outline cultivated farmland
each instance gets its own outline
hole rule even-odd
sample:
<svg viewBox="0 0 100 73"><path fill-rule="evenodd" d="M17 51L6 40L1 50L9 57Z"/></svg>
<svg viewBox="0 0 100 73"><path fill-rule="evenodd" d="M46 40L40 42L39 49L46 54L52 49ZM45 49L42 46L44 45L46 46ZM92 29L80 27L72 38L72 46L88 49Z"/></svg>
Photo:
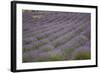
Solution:
<svg viewBox="0 0 100 73"><path fill-rule="evenodd" d="M83 60L90 59L91 57L91 52L90 46L91 46L90 42L91 38L90 34L91 32L91 17L89 13L84 13L66 12L48 11L41 11L35 10L37 11L27 10L23 10L22 16L23 20L23 30L22 28L23 36L22 35L23 42L22 40L23 46L23 56L22 58L24 63L31 62L37 62L54 61L72 60Z"/></svg>

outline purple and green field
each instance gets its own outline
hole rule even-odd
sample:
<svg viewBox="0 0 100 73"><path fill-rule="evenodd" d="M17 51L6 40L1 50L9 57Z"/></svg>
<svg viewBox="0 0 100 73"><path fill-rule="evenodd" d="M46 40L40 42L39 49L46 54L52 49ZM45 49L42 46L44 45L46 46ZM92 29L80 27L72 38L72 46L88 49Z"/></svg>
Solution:
<svg viewBox="0 0 100 73"><path fill-rule="evenodd" d="M47 11L29 10L23 10L22 13L22 22L23 26L22 33L23 31L22 38L23 50L22 57L23 63L32 62L39 62L56 61L62 61L69 60L67 61L74 60L84 60L91 59L91 15L90 13L86 13L70 12L65 12L51 11Z"/></svg>

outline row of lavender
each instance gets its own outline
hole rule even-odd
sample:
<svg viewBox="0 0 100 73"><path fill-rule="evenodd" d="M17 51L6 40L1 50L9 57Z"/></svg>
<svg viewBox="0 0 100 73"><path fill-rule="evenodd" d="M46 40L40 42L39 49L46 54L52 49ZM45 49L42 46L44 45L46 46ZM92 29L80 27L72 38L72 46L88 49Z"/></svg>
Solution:
<svg viewBox="0 0 100 73"><path fill-rule="evenodd" d="M38 11L25 11L24 9L23 14L23 62L30 62L47 61L52 61L65 60L82 59L89 59L90 57L90 29L90 14L88 13L80 13L62 12ZM81 54L81 57L79 56ZM78 55L76 54L80 54Z"/></svg>

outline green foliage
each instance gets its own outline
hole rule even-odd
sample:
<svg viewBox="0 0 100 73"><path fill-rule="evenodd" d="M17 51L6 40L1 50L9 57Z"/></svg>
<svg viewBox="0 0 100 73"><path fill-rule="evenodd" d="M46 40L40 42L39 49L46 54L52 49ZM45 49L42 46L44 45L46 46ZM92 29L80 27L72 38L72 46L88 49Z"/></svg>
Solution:
<svg viewBox="0 0 100 73"><path fill-rule="evenodd" d="M30 48L23 48L23 52L25 52L38 49L39 47L48 43L48 40L44 39L41 43L33 44L35 45ZM47 51L51 50L51 48L47 47L42 50Z"/></svg>
<svg viewBox="0 0 100 73"><path fill-rule="evenodd" d="M61 44L58 42L53 44L55 48L59 46Z"/></svg>
<svg viewBox="0 0 100 73"><path fill-rule="evenodd" d="M37 40L41 40L49 36L49 34L46 34L42 36L38 36L37 39Z"/></svg>
<svg viewBox="0 0 100 73"><path fill-rule="evenodd" d="M44 39L42 38L44 37L40 36L36 38L38 39L36 40L39 40Z"/></svg>
<svg viewBox="0 0 100 73"><path fill-rule="evenodd" d="M49 42L47 39L43 39L42 42L45 44Z"/></svg>
<svg viewBox="0 0 100 73"><path fill-rule="evenodd" d="M69 47L71 48L63 48L63 50L64 54L68 54L67 55L72 53L75 49L76 48L71 47L73 48Z"/></svg>
<svg viewBox="0 0 100 73"><path fill-rule="evenodd" d="M63 51L63 56L64 56L66 60L70 60L71 59L71 55L75 49L71 48L64 48Z"/></svg>
<svg viewBox="0 0 100 73"><path fill-rule="evenodd" d="M52 50L52 48L48 47L46 47L42 49L43 52L47 52Z"/></svg>
<svg viewBox="0 0 100 73"><path fill-rule="evenodd" d="M45 34L46 37L49 37L50 35L50 33Z"/></svg>
<svg viewBox="0 0 100 73"><path fill-rule="evenodd" d="M31 62L33 60L32 57L23 57L23 60L21 61L26 62Z"/></svg>
<svg viewBox="0 0 100 73"><path fill-rule="evenodd" d="M57 54L53 54L47 59L50 61L55 61L64 60L63 56L59 54L55 53Z"/></svg>
<svg viewBox="0 0 100 73"><path fill-rule="evenodd" d="M23 48L23 52L26 52L32 50L31 48Z"/></svg>
<svg viewBox="0 0 100 73"><path fill-rule="evenodd" d="M76 54L75 55L74 59L77 60L81 60L90 59L91 56L89 52L79 52Z"/></svg>
<svg viewBox="0 0 100 73"><path fill-rule="evenodd" d="M54 47L56 48L63 44L65 42L59 41L54 41L53 44Z"/></svg>
<svg viewBox="0 0 100 73"><path fill-rule="evenodd" d="M42 42L34 44L35 45L31 48L39 48L39 47L44 45L48 42L43 41Z"/></svg>
<svg viewBox="0 0 100 73"><path fill-rule="evenodd" d="M33 38L36 34L34 33L32 34Z"/></svg>
<svg viewBox="0 0 100 73"><path fill-rule="evenodd" d="M47 61L47 59L42 57L40 57L35 60L39 62L43 62Z"/></svg>
<svg viewBox="0 0 100 73"><path fill-rule="evenodd" d="M23 48L23 52L28 52L29 51L38 49L39 46L37 45L32 46L34 47L28 48Z"/></svg>

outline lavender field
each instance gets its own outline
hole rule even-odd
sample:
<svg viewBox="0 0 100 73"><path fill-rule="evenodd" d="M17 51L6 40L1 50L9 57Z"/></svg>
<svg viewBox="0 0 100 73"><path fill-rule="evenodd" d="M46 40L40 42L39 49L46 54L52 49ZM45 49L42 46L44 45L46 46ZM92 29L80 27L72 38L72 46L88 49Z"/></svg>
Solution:
<svg viewBox="0 0 100 73"><path fill-rule="evenodd" d="M69 12L65 12L47 11L41 11L35 10L37 11L27 10L23 10L22 15L23 21L23 27L22 32L23 32L22 36L23 42L22 40L23 46L23 50L22 57L23 63L32 62L39 62L56 61L73 60L86 60L91 58L91 23L91 17L90 13L81 13Z"/></svg>

